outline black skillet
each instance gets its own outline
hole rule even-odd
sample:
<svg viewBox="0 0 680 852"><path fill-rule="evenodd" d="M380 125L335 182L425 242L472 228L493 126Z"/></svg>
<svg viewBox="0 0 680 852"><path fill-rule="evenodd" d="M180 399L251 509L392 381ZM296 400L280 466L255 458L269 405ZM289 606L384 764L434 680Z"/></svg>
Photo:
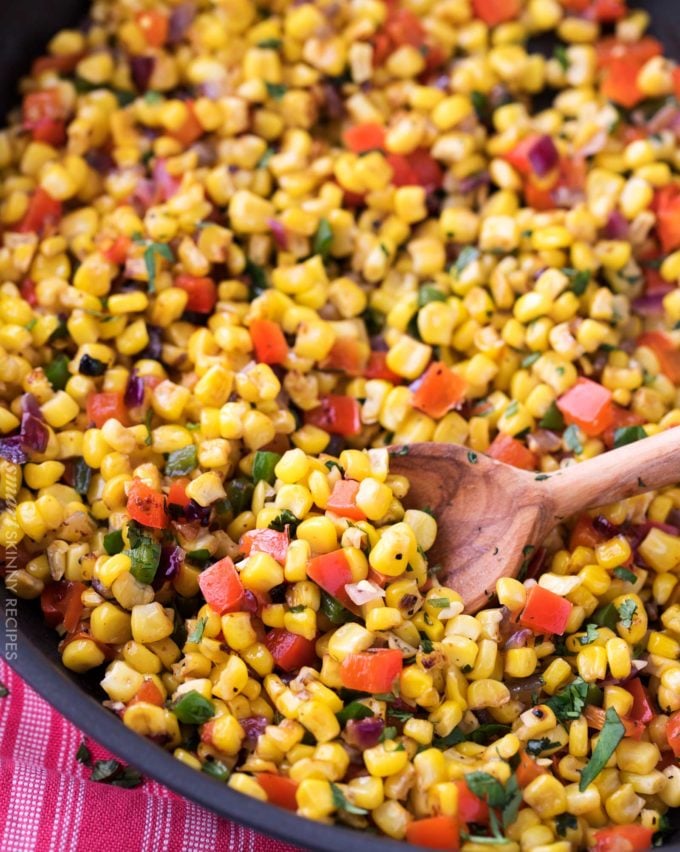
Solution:
<svg viewBox="0 0 680 852"><path fill-rule="evenodd" d="M19 630L18 652L8 660L14 669L55 708L116 755L180 794L222 816L303 847L331 852L406 852L406 844L337 826L320 825L233 791L224 784L182 764L161 748L124 727L119 719L101 705L102 692L95 677L74 676L61 666L54 631L46 626L35 603L11 600L11 606L17 606ZM77 24L87 6L83 0L0 0L0 116L16 101L16 87L19 77L29 70L31 58L41 54L47 40L60 28ZM630 4L648 9L652 17L651 31L664 43L667 55L680 57L680 0L648 0ZM680 830L676 829L667 848L680 852ZM10 605L5 587L0 585L4 613ZM9 656L9 644L4 655Z"/></svg>

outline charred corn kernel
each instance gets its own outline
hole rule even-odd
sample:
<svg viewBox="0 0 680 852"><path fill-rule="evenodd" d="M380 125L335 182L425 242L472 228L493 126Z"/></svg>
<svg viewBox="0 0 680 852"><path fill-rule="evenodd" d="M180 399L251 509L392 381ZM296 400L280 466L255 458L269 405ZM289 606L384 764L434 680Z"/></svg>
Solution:
<svg viewBox="0 0 680 852"><path fill-rule="evenodd" d="M131 638L131 615L108 601L94 608L90 616L90 631L94 640L107 644L123 644Z"/></svg>
<svg viewBox="0 0 680 852"><path fill-rule="evenodd" d="M377 572L391 576L398 576L404 572L410 559L417 545L414 533L406 523L401 522L389 527L371 550L369 557L370 564Z"/></svg>
<svg viewBox="0 0 680 852"><path fill-rule="evenodd" d="M283 568L268 554L263 552L255 552L249 557L246 565L241 572L241 580L245 588L255 591L266 592L283 582L284 576Z"/></svg>
<svg viewBox="0 0 680 852"><path fill-rule="evenodd" d="M669 534L655 527L651 529L639 547L640 554L648 565L658 572L673 571L680 563L680 537Z"/></svg>
<svg viewBox="0 0 680 852"><path fill-rule="evenodd" d="M661 757L658 747L652 743L624 738L616 748L616 762L620 770L644 775L652 772Z"/></svg>

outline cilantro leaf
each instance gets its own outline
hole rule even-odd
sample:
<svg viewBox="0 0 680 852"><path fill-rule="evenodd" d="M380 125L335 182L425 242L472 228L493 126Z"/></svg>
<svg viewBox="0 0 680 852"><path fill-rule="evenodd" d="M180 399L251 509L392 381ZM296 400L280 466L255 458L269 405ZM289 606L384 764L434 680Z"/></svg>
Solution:
<svg viewBox="0 0 680 852"><path fill-rule="evenodd" d="M457 278L459 277L466 267L479 258L480 254L479 249L473 246L465 246L461 251L453 267L453 271Z"/></svg>
<svg viewBox="0 0 680 852"><path fill-rule="evenodd" d="M368 813L367 809L357 807L347 800L342 791L335 783L331 783L332 798L334 806L338 809L344 810L348 813L358 815L364 815Z"/></svg>
<svg viewBox="0 0 680 852"><path fill-rule="evenodd" d="M327 258L333 241L333 232L327 219L323 218L320 221L313 239L312 250L314 255L321 255L324 261Z"/></svg>
<svg viewBox="0 0 680 852"><path fill-rule="evenodd" d="M187 638L187 642L197 644L201 642L208 619L205 617L200 617L197 621L195 626Z"/></svg>
<svg viewBox="0 0 680 852"><path fill-rule="evenodd" d="M588 270L577 270L570 268L564 268L561 270L570 280L569 289L578 296L583 295L591 278L591 272Z"/></svg>
<svg viewBox="0 0 680 852"><path fill-rule="evenodd" d="M76 761L89 767L92 766L92 756L90 750L87 745L84 739L79 746L76 755Z"/></svg>
<svg viewBox="0 0 680 852"><path fill-rule="evenodd" d="M115 759L99 760L94 763L91 775L90 780L97 782L104 783L123 788L133 788L139 786L142 782L142 776L138 771L128 766L125 766Z"/></svg>
<svg viewBox="0 0 680 852"><path fill-rule="evenodd" d="M289 509L284 509L281 513L274 518L269 524L269 528L280 532L284 532L286 527L289 527L290 535L294 535L297 528L301 522Z"/></svg>
<svg viewBox="0 0 680 852"><path fill-rule="evenodd" d="M633 623L633 619L637 610L637 604L632 599L626 599L618 608L619 620L625 629L630 629Z"/></svg>
<svg viewBox="0 0 680 852"><path fill-rule="evenodd" d="M445 302L447 298L445 294L440 290L434 286L424 285L418 290L418 307L419 309L432 302Z"/></svg>
<svg viewBox="0 0 680 852"><path fill-rule="evenodd" d="M583 770L579 784L579 789L582 793L595 779L606 765L625 733L625 728L614 708L610 707L606 712L604 725L598 737L597 743L589 761Z"/></svg>
<svg viewBox="0 0 680 852"><path fill-rule="evenodd" d="M350 719L360 720L372 717L374 714L370 707L360 701L352 701L336 714L336 718L341 725L345 725Z"/></svg>
<svg viewBox="0 0 680 852"><path fill-rule="evenodd" d="M526 746L526 752L533 757L537 757L543 752L557 747L562 744L558 742L552 741L547 737L543 737L536 739L528 739Z"/></svg>
<svg viewBox="0 0 680 852"><path fill-rule="evenodd" d="M566 447L574 453L579 454L583 452L583 448L580 436L580 431L576 425L572 424L566 428L563 434L563 439Z"/></svg>
<svg viewBox="0 0 680 852"><path fill-rule="evenodd" d="M545 704L551 708L559 720L563 722L572 719L578 718L582 711L586 705L589 685L578 676L562 690L546 700Z"/></svg>
<svg viewBox="0 0 680 852"><path fill-rule="evenodd" d="M472 793L478 797L486 800L490 807L502 807L505 802L505 794L503 786L500 781L488 773L480 771L469 772L465 777L467 786Z"/></svg>
<svg viewBox="0 0 680 852"><path fill-rule="evenodd" d="M645 430L642 426L637 425L635 426L623 427L615 430L614 435L614 447L617 448L631 444L648 436Z"/></svg>
<svg viewBox="0 0 680 852"><path fill-rule="evenodd" d="M622 566L619 566L614 569L612 573L617 578L626 582L633 583L637 583L637 575L632 571Z"/></svg>
<svg viewBox="0 0 680 852"><path fill-rule="evenodd" d="M554 402L553 402L546 412L543 418L539 421L539 425L541 428L558 431L563 429L565 425L563 417L560 411Z"/></svg>
<svg viewBox="0 0 680 852"><path fill-rule="evenodd" d="M384 742L387 740L392 740L396 737L398 732L396 727L392 726L389 726L384 728L380 735L379 742Z"/></svg>
<svg viewBox="0 0 680 852"><path fill-rule="evenodd" d="M579 637L579 643L582 645L586 645L590 644L598 639L599 633L598 627L594 624L590 623L586 625L586 635Z"/></svg>
<svg viewBox="0 0 680 852"><path fill-rule="evenodd" d="M556 831L559 837L564 837L567 831L576 829L578 824L576 818L573 814L563 813L556 816Z"/></svg>
<svg viewBox="0 0 680 852"><path fill-rule="evenodd" d="M268 95L276 101L280 101L287 92L287 86L284 84L266 82L266 87Z"/></svg>

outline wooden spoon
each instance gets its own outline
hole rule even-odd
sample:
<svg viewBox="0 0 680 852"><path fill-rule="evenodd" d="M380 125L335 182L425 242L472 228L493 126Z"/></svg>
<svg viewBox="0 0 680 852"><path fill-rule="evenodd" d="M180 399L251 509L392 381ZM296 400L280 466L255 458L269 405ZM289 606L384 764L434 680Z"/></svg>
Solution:
<svg viewBox="0 0 680 852"><path fill-rule="evenodd" d="M458 445L423 443L390 447L390 472L407 476L412 484L405 504L413 508L430 507L438 520L438 537L427 558L431 565L441 564L439 581L461 594L468 611L475 611L485 605L494 593L496 580L504 576L517 576L521 567L557 524L577 512L666 486L680 481L680 429L671 429L548 475L520 470Z"/></svg>

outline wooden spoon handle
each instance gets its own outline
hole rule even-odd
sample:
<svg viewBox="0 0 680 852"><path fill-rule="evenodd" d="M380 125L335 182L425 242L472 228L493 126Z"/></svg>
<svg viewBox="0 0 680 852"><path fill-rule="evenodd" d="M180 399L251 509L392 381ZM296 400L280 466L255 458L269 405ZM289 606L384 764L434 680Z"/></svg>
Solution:
<svg viewBox="0 0 680 852"><path fill-rule="evenodd" d="M672 428L663 432L601 455L591 460L568 467L549 477L545 482L555 503L555 515L560 519L573 514L580 510L608 504L624 498L680 482L680 428Z"/></svg>

